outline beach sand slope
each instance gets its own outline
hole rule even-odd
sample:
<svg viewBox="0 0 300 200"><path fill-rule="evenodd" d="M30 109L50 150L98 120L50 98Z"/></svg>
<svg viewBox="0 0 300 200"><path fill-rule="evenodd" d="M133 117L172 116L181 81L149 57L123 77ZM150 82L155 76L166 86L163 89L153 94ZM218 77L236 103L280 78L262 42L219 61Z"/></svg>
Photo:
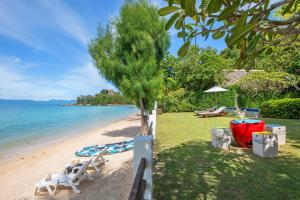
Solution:
<svg viewBox="0 0 300 200"><path fill-rule="evenodd" d="M59 142L53 145L44 147L33 153L28 154L21 157L14 157L0 165L0 199L15 199L89 199L118 200L127 199L133 181L132 163L133 151L104 156L107 161L102 168L101 173L95 175L95 171L88 171L93 174L94 180L90 181L83 181L80 186L81 194L76 194L69 188L59 187L56 196L51 198L47 192L42 192L33 197L34 187L34 183L42 179L48 174L57 173L62 172L67 163L76 158L74 155L75 150L85 146L118 142L124 140L133 138L140 130L140 119L135 115L124 120L113 123L98 130L94 130Z"/></svg>

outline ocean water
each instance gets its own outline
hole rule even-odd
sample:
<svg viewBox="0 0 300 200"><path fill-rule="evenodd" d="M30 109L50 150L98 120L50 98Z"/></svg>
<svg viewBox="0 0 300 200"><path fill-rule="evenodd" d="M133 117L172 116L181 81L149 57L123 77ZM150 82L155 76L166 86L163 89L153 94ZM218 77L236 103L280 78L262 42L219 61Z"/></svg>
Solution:
<svg viewBox="0 0 300 200"><path fill-rule="evenodd" d="M61 138L93 129L102 127L112 122L123 119L133 114L138 113L138 109L134 106L129 105L123 106L63 106L59 105L29 104L7 103L0 103L0 157L3 157L6 151L12 150L17 148L20 152L25 146L34 146L40 141L50 141L56 139Z"/></svg>

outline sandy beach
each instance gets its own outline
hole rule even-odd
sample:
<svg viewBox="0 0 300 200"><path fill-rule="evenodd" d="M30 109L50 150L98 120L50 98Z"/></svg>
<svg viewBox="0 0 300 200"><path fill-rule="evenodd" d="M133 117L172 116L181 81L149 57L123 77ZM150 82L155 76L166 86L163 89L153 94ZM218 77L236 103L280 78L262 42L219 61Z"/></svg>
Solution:
<svg viewBox="0 0 300 200"><path fill-rule="evenodd" d="M117 142L132 138L139 133L140 127L140 121L138 116L132 116L127 119L115 122L100 129L84 133L80 135L73 136L65 140L41 148L33 153L29 153L21 156L12 157L5 161L0 161L0 199L72 199L94 199L117 200L127 199L131 186L133 177L132 170L132 161L133 151L131 151L105 156L106 163L102 168L101 173L95 175L95 171L89 171L94 177L94 181L82 181L80 186L81 194L76 194L69 188L59 187L56 196L51 198L47 192L40 193L34 197L33 195L34 189L34 183L42 179L48 174L57 173L62 172L64 168L71 160L76 158L74 152L82 147L90 145L112 143Z"/></svg>

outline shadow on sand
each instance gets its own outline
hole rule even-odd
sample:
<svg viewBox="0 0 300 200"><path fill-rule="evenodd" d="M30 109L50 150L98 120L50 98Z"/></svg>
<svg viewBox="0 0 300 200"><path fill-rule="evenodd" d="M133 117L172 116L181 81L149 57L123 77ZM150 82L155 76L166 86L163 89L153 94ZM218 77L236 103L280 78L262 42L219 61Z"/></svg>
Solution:
<svg viewBox="0 0 300 200"><path fill-rule="evenodd" d="M108 199L124 200L127 199L132 185L132 161L128 161L123 164L122 168L115 170L108 170L103 167L105 172L101 172L98 174L95 173L95 171L89 171L93 177L93 181L84 180L81 182L80 186L81 194L75 194L71 188L59 187L55 196L51 198L47 192L43 192L37 195L35 199L48 200L56 200L60 199L65 200L88 200L97 199L101 200Z"/></svg>
<svg viewBox="0 0 300 200"><path fill-rule="evenodd" d="M236 148L226 151L213 148L208 142L203 141L192 142L184 143L176 147L164 150L155 156L154 173L154 196L156 200L180 199L181 200L206 199L299 199L300 195L300 157L295 157L290 154L284 153L280 153L281 156L275 159L263 159L252 155L251 150L243 150Z"/></svg>
<svg viewBox="0 0 300 200"><path fill-rule="evenodd" d="M103 135L113 137L125 137L132 138L138 134L140 133L140 128L141 130L140 126L132 126L130 127L117 130L109 131L104 132Z"/></svg>

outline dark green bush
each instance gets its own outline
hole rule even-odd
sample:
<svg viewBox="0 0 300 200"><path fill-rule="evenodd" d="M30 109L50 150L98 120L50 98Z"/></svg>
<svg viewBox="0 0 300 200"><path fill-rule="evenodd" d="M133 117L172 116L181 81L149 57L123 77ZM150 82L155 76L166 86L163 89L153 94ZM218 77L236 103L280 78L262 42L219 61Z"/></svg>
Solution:
<svg viewBox="0 0 300 200"><path fill-rule="evenodd" d="M292 119L300 119L300 98L283 98L285 99L275 100L270 100L262 103L260 107L262 116L265 117L275 118Z"/></svg>
<svg viewBox="0 0 300 200"><path fill-rule="evenodd" d="M238 90L238 103L239 107L246 108L258 108L262 103L267 101L272 100L287 98L298 98L300 97L299 92L288 91L279 93L280 92L272 91L263 91L256 93L255 94L249 91L244 91Z"/></svg>

